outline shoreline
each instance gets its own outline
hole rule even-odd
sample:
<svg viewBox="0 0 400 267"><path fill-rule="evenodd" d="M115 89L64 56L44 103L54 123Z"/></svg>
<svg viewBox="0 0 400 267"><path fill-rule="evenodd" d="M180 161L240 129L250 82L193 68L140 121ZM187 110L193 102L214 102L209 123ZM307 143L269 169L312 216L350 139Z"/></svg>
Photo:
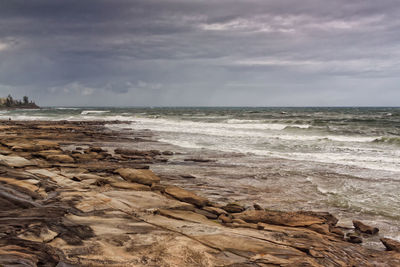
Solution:
<svg viewBox="0 0 400 267"><path fill-rule="evenodd" d="M233 266L264 266L268 264L284 266L326 266L345 265L372 266L395 266L400 264L400 252L372 250L353 243L368 234L335 226L337 222L332 215L320 212L289 212L265 210L259 205L247 209L238 203L225 204L213 202L201 195L201 189L194 193L175 186L156 171L152 172L152 165L157 164L159 169L174 155L174 151L114 149L128 143L133 143L139 147L141 142L152 142L150 133L138 132L131 136L105 128L104 124L125 123L118 121L0 121L1 139L0 159L2 215L0 226L3 230L0 245L0 265L22 262L29 266L54 266L60 263L80 265L127 266ZM188 163L203 164L199 159L189 157ZM175 177L181 177L182 183L191 177L182 178L185 173L178 172ZM350 236L344 237L344 232L351 232Z"/></svg>

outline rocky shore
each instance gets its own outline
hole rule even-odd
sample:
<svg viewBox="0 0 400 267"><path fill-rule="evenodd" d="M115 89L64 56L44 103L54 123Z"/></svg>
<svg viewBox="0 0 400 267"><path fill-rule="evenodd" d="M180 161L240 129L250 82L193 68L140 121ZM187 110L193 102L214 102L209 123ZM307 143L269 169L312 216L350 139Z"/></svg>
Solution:
<svg viewBox="0 0 400 267"><path fill-rule="evenodd" d="M139 134L132 136L105 128L105 122L31 122L1 121L0 129L0 266L400 266L400 245L397 241L380 237L387 251L372 250L361 246L364 236L379 235L379 230L354 219L354 229L340 228L334 215L324 212L303 211L291 212L264 209L262 202L249 207L234 202L226 203L217 203L201 195L201 192L189 191L172 184L162 176L152 171L152 163L166 163L175 152L169 151L130 149L120 144L135 143L139 144L147 138ZM187 162L202 163L208 159L187 158ZM183 180L192 178L189 174L179 173ZM111 124L120 122L106 122Z"/></svg>

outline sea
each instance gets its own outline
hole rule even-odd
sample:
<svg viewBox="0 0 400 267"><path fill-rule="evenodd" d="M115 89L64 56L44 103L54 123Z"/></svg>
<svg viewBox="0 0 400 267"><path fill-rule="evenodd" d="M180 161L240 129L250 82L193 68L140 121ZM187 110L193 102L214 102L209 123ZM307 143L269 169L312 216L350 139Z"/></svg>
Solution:
<svg viewBox="0 0 400 267"><path fill-rule="evenodd" d="M190 169L196 176L204 178L204 182L217 187L242 200L257 201L270 208L293 210L300 209L327 210L339 216L343 225L351 226L351 219L361 219L382 229L381 234L399 240L400 239L400 108L392 107L144 107L122 108L98 107L49 107L35 110L16 110L0 111L0 119L25 120L118 120L125 123L109 125L113 130L151 131L153 139L187 154L202 155L214 158L221 162L220 169L215 166L202 170ZM158 169L169 169L164 166Z"/></svg>

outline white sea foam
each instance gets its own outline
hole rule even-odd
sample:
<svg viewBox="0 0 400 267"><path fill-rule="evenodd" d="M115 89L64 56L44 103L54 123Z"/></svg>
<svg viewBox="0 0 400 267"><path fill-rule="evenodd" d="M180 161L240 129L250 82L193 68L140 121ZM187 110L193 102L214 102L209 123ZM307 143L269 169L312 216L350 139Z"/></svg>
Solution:
<svg viewBox="0 0 400 267"><path fill-rule="evenodd" d="M111 112L107 110L83 110L81 113L81 115L96 114L101 114Z"/></svg>

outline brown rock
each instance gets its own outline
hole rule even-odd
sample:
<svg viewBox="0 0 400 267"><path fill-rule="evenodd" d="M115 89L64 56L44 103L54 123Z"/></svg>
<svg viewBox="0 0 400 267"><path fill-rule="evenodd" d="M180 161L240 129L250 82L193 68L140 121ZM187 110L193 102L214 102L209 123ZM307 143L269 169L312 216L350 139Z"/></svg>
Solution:
<svg viewBox="0 0 400 267"><path fill-rule="evenodd" d="M35 164L28 160L22 157L16 156L8 156L0 155L0 165L4 165L10 167L22 167L31 166L35 165Z"/></svg>
<svg viewBox="0 0 400 267"><path fill-rule="evenodd" d="M186 190L179 187L174 186L170 186L165 189L165 192L175 198L184 202L190 203L195 205L199 207L203 207L207 205L209 202L206 198L199 196L192 192Z"/></svg>
<svg viewBox="0 0 400 267"><path fill-rule="evenodd" d="M175 219L188 221L192 222L203 223L207 223L211 222L204 216L191 211L181 210L173 210L159 209L158 212L162 215L166 217L174 218Z"/></svg>
<svg viewBox="0 0 400 267"><path fill-rule="evenodd" d="M60 147L58 143L56 142L45 140L41 140L36 143L38 150L56 150L60 149Z"/></svg>
<svg viewBox="0 0 400 267"><path fill-rule="evenodd" d="M150 187L142 184L127 182L113 182L115 183L111 183L111 186L118 188L131 190L140 191L149 191L151 190Z"/></svg>
<svg viewBox="0 0 400 267"><path fill-rule="evenodd" d="M231 222L241 224L246 224L246 222L240 219L235 219L237 218L231 220L233 221Z"/></svg>
<svg viewBox="0 0 400 267"><path fill-rule="evenodd" d="M151 190L153 191L157 191L164 192L166 187L165 185L162 185L158 183L153 183L151 186Z"/></svg>
<svg viewBox="0 0 400 267"><path fill-rule="evenodd" d="M73 163L74 161L75 160L71 157L67 155L59 154L54 154L50 155L47 155L46 158L47 160L52 161L64 163Z"/></svg>
<svg viewBox="0 0 400 267"><path fill-rule="evenodd" d="M206 211L202 209L195 209L194 211L197 213L205 216L209 219L216 219L219 217L216 214Z"/></svg>
<svg viewBox="0 0 400 267"><path fill-rule="evenodd" d="M350 234L349 236L348 234L348 238L347 241L351 243L355 243L357 244L362 243L362 238L356 235L352 234Z"/></svg>
<svg viewBox="0 0 400 267"><path fill-rule="evenodd" d="M224 223L232 223L232 216L231 216L227 214L222 214L217 218Z"/></svg>
<svg viewBox="0 0 400 267"><path fill-rule="evenodd" d="M207 159L199 158L186 158L188 159L184 159L184 161L189 161L202 163L209 162L215 162L216 160Z"/></svg>
<svg viewBox="0 0 400 267"><path fill-rule="evenodd" d="M329 229L329 225L327 224L313 224L309 226L308 227L308 228L318 233L327 235L328 234L330 233Z"/></svg>
<svg viewBox="0 0 400 267"><path fill-rule="evenodd" d="M255 203L254 202L253 206L255 210L263 210L263 209L259 204Z"/></svg>
<svg viewBox="0 0 400 267"><path fill-rule="evenodd" d="M340 236L340 237L344 237L344 232L339 228L335 227L331 227L330 230L330 232Z"/></svg>
<svg viewBox="0 0 400 267"><path fill-rule="evenodd" d="M160 182L160 178L154 174L151 170L136 169L126 168L121 168L114 171L117 173L126 180L129 181L147 185L151 186L154 183L158 183Z"/></svg>
<svg viewBox="0 0 400 267"><path fill-rule="evenodd" d="M231 203L226 205L221 208L230 213L239 213L244 211L245 209L245 208L238 204L234 203Z"/></svg>
<svg viewBox="0 0 400 267"><path fill-rule="evenodd" d="M353 220L353 224L356 230L362 233L371 234L371 235L375 234L379 232L379 229L375 227L373 227L366 225L360 221L356 220Z"/></svg>
<svg viewBox="0 0 400 267"><path fill-rule="evenodd" d="M96 153L104 152L104 150L100 147L91 147L88 149L92 152L98 152Z"/></svg>
<svg viewBox="0 0 400 267"><path fill-rule="evenodd" d="M279 225L298 227L299 226L309 226L315 224L321 224L325 222L323 219L295 212L266 211L253 210L249 210L244 212L234 215L235 217L243 220L247 222L254 223L263 222L263 223Z"/></svg>
<svg viewBox="0 0 400 267"><path fill-rule="evenodd" d="M380 239L388 251L393 251L400 252L400 242L396 241L392 239L386 238L382 238Z"/></svg>
<svg viewBox="0 0 400 267"><path fill-rule="evenodd" d="M227 214L228 213L224 210L216 207L206 206L207 207L203 207L203 210L213 213L217 215L223 214Z"/></svg>

